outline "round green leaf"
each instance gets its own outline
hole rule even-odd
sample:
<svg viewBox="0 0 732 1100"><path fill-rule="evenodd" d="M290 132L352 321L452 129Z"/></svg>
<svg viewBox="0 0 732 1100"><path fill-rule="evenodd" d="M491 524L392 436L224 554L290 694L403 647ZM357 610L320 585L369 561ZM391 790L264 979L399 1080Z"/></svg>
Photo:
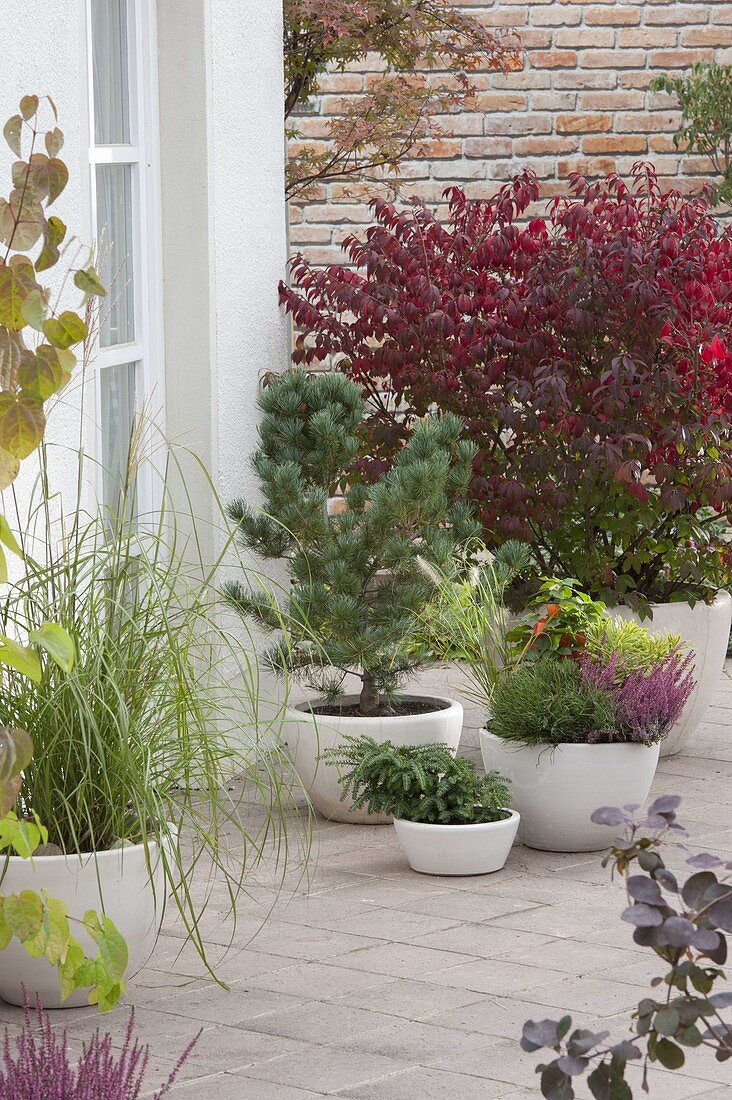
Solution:
<svg viewBox="0 0 732 1100"><path fill-rule="evenodd" d="M21 115L14 115L8 119L4 126L3 132L6 142L14 154L19 157L22 155L21 142L22 127L23 121Z"/></svg>
<svg viewBox="0 0 732 1100"><path fill-rule="evenodd" d="M36 936L41 927L42 917L42 905L40 897L34 892L29 890L24 890L18 895L8 895L5 900L4 911L6 922L11 931L23 942Z"/></svg>
<svg viewBox="0 0 732 1100"><path fill-rule="evenodd" d="M676 1044L667 1038L663 1038L659 1040L656 1049L656 1055L659 1062L666 1068L672 1070L679 1069L684 1065L685 1057L683 1050Z"/></svg>
<svg viewBox="0 0 732 1100"><path fill-rule="evenodd" d="M23 459L33 452L41 442L45 427L45 421L42 402L31 394L22 392L14 397L6 394L0 396L0 446L18 458Z"/></svg>
<svg viewBox="0 0 732 1100"><path fill-rule="evenodd" d="M44 323L43 331L48 341L55 347L64 349L68 348L84 339L88 333L87 327L78 315L70 311L63 311L58 318L50 318ZM2 289L0 284L0 294Z"/></svg>
<svg viewBox="0 0 732 1100"><path fill-rule="evenodd" d="M21 98L19 106L20 112L24 120L27 121L34 117L37 112L39 104L38 96L34 95L26 95Z"/></svg>

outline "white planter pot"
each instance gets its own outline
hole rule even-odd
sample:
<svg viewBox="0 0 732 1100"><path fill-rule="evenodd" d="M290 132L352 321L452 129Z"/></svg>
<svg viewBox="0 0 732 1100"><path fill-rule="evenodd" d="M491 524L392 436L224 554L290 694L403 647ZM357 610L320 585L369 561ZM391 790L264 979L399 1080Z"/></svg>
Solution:
<svg viewBox="0 0 732 1100"><path fill-rule="evenodd" d="M609 612L639 622L651 632L680 634L684 644L695 652L693 673L697 682L680 719L661 744L661 755L666 756L684 752L711 702L718 686L726 655L732 621L732 597L728 591L720 591L712 604L698 603L692 608L686 603L652 604L653 619L640 620L639 616L627 607L615 607Z"/></svg>
<svg viewBox="0 0 732 1100"><path fill-rule="evenodd" d="M420 873L445 876L454 875L466 876L493 873L503 868L517 833L520 817L515 811L509 811L510 816L498 822L460 825L425 824L402 819L394 819L394 827L400 844L411 868Z"/></svg>
<svg viewBox="0 0 732 1100"><path fill-rule="evenodd" d="M129 959L125 982L139 972L152 954L164 908L165 886L163 866L155 843L148 844L153 874L147 867L144 844L129 845L92 855L75 856L40 856L31 860L10 856L0 887L2 895L15 894L27 888L38 893L45 889L49 897L64 901L71 919L71 932L88 954L96 954L97 947L77 922L90 909L104 913L114 924L127 943ZM58 972L43 959L30 958L18 940L14 939L0 954L0 997L11 1004L22 1005L24 986L31 1002L37 997L45 1008L76 1007L87 1004L88 989L78 990L62 1003L60 999Z"/></svg>
<svg viewBox="0 0 732 1100"><path fill-rule="evenodd" d="M659 758L659 745L613 744L542 746L530 747L508 742L483 729L480 733L482 755L486 771L497 770L510 779L511 806L521 814L521 840L529 847L548 851L573 852L595 851L610 847L615 835L612 828L591 822L591 814L602 806L620 806L630 803L642 804L649 793Z"/></svg>
<svg viewBox="0 0 732 1100"><path fill-rule="evenodd" d="M324 750L342 746L344 736L369 736L378 741L390 741L397 746L444 743L455 753L458 747L462 729L463 707L455 701L439 697L401 696L406 700L433 701L443 709L410 715L371 717L339 716L312 714L308 701L286 710L283 732L295 769L315 808L324 818L356 824L389 824L393 818L382 814L369 815L365 809L350 812L351 798L342 801L338 769L321 758ZM347 704L357 701L357 696L345 696L342 701Z"/></svg>

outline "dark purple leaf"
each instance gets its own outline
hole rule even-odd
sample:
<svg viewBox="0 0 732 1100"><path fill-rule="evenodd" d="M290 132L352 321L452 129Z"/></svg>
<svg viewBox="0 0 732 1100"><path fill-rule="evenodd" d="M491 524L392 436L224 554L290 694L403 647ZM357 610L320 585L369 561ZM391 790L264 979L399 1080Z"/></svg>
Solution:
<svg viewBox="0 0 732 1100"><path fill-rule="evenodd" d="M628 878L627 883L628 892L635 901L644 903L650 905L661 905L665 904L660 888L656 881L643 875L633 875Z"/></svg>
<svg viewBox="0 0 732 1100"><path fill-rule="evenodd" d="M673 916L666 919L663 924L663 933L669 945L676 947L688 947L692 942L696 933L696 928L694 924L685 918L678 916Z"/></svg>
<svg viewBox="0 0 732 1100"><path fill-rule="evenodd" d="M593 823L612 827L616 827L629 821L628 815L617 807L604 806L598 809L590 816Z"/></svg>
<svg viewBox="0 0 732 1100"><path fill-rule="evenodd" d="M696 932L691 941L691 945L697 950L704 953L711 951L716 951L721 942L721 935L714 930L703 929Z"/></svg>
<svg viewBox="0 0 732 1100"><path fill-rule="evenodd" d="M654 800L648 810L648 816L673 814L682 801L681 796L675 795L664 795Z"/></svg>
<svg viewBox="0 0 732 1100"><path fill-rule="evenodd" d="M609 1032L605 1031L597 1033L584 1029L576 1029L570 1038L567 1045L570 1053L574 1055L580 1055L585 1054L593 1048L598 1045L608 1036Z"/></svg>
<svg viewBox="0 0 732 1100"><path fill-rule="evenodd" d="M589 1063L587 1058L569 1055L566 1055L559 1058L556 1063L557 1067L564 1073L571 1077L581 1075L587 1067Z"/></svg>
<svg viewBox="0 0 732 1100"><path fill-rule="evenodd" d="M722 861L716 856L707 852L701 852L687 859L687 863L691 866L702 869L708 869L722 865Z"/></svg>
<svg viewBox="0 0 732 1100"><path fill-rule="evenodd" d="M559 1044L558 1025L557 1021L546 1019L538 1022L528 1021L524 1024L521 1043L522 1049L531 1052L546 1047L555 1047Z"/></svg>
<svg viewBox="0 0 732 1100"><path fill-rule="evenodd" d="M697 911L702 907L706 891L718 881L716 876L710 871L701 871L688 879L684 884L681 891L682 897L684 901L690 909Z"/></svg>
<svg viewBox="0 0 732 1100"><path fill-rule="evenodd" d="M638 927L643 928L658 926L663 923L663 918L658 910L642 903L637 903L623 910L621 919Z"/></svg>
<svg viewBox="0 0 732 1100"><path fill-rule="evenodd" d="M732 991L723 991L723 992L711 995L708 999L713 1006L717 1009L723 1009L732 1006Z"/></svg>

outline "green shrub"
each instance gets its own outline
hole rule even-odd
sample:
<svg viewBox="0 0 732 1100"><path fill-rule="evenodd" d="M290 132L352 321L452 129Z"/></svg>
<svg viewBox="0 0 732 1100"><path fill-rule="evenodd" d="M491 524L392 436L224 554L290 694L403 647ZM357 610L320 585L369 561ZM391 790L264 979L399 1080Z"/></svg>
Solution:
<svg viewBox="0 0 732 1100"><path fill-rule="evenodd" d="M629 673L638 672L647 673L678 650L681 645L681 636L669 633L653 634L636 622L616 616L590 625L586 633L586 652L593 661L606 665L617 655L617 671L616 682L621 682Z"/></svg>
<svg viewBox="0 0 732 1100"><path fill-rule="evenodd" d="M615 710L612 698L607 692L583 680L575 661L548 658L517 666L500 678L493 695L489 725L492 732L503 739L529 745L586 743L590 733L615 728Z"/></svg>
<svg viewBox="0 0 732 1100"><path fill-rule="evenodd" d="M453 757L446 745L394 746L389 740L380 743L369 737L345 737L343 747L325 751L325 759L345 770L341 776L342 799L351 794L354 809L366 807L370 813L390 813L397 818L431 824L474 824L492 822L505 818L509 797L507 782L497 771L481 778L470 760Z"/></svg>

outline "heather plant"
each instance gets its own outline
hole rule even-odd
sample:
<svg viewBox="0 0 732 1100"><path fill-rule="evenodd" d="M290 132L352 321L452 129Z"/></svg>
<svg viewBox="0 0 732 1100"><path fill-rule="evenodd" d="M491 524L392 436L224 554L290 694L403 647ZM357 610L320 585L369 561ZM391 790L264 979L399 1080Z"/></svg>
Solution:
<svg viewBox="0 0 732 1100"><path fill-rule="evenodd" d="M226 586L227 598L239 613L284 634L268 655L275 670L299 675L338 712L342 681L349 672L362 681L356 713L365 717L393 712L398 687L429 655L416 644L421 612L435 591L422 565L448 570L461 548L477 537L478 528L464 499L475 449L462 437L462 423L451 414L425 418L384 476L370 486L349 477L359 449L364 406L358 386L338 372L309 376L297 368L278 377L261 393L260 445L253 460L265 501L263 512L255 512L241 499L228 508L244 546L268 558L285 558L291 581L287 604L280 608L270 594L235 581ZM342 498L333 499L340 487Z"/></svg>
<svg viewBox="0 0 732 1100"><path fill-rule="evenodd" d="M579 669L582 682L607 691L612 699L614 710L614 725L604 730L596 730L588 735L588 742L593 743L601 740L652 743L662 739L679 719L694 687L694 682L690 668L693 658L690 653L684 658L677 652L671 652L647 670L621 671L621 659L614 653L607 662L591 660L586 654L579 661Z"/></svg>
<svg viewBox="0 0 732 1100"><path fill-rule="evenodd" d="M134 1033L134 1012L130 1013L123 1044L119 1050L112 1047L111 1036L98 1031L85 1043L80 1059L70 1056L66 1030L59 1035L54 1031L49 1017L38 1003L32 1013L26 1000L24 1007L24 1025L20 1034L12 1038L6 1029L0 1074L0 1092L4 1100L138 1100L145 1086L145 1095L157 1100L169 1094L198 1037L187 1046L166 1081L153 1095L145 1081L149 1059L149 1047L141 1045Z"/></svg>
<svg viewBox="0 0 732 1100"><path fill-rule="evenodd" d="M309 197L318 185L333 179L394 179L404 158L423 155L428 138L442 132L449 115L473 104L476 86L473 74L478 70L506 71L522 67L515 41L497 36L473 16L441 0L285 0L284 11L285 120L290 141L286 175L287 195ZM331 96L326 141L308 142L298 130L297 116L319 90L321 76L344 72L364 61L369 54L377 55L385 67L350 105Z"/></svg>
<svg viewBox="0 0 732 1100"><path fill-rule="evenodd" d="M732 500L732 299L729 294L732 234L722 230L703 197L663 190L650 166L642 165L627 183L613 174L598 182L572 176L567 194L553 200L545 217L527 218L540 193L535 177L523 173L487 201L471 201L457 187L448 190L446 220L420 203L404 209L377 199L373 204L375 221L363 238L349 237L343 242L349 266L314 267L298 256L293 262L294 287L281 286L281 299L300 329L293 355L298 364L331 359L360 384L370 404L370 434L362 457L365 476L391 459L432 405L460 415L478 449L471 485L489 547L516 537L532 545L540 573L574 577L592 598L639 607L676 599L710 599L730 571L716 525Z"/></svg>
<svg viewBox="0 0 732 1100"><path fill-rule="evenodd" d="M395 818L430 824L455 825L495 822L508 816L506 809L509 803L508 781L496 771L480 777L473 762L454 756L445 744L433 744L410 746L394 746L390 741L378 742L370 737L345 736L340 746L324 751L325 760L341 769L342 801L350 794L353 802L352 809L367 807L369 813L391 813Z"/></svg>
<svg viewBox="0 0 732 1100"><path fill-rule="evenodd" d="M732 1005L732 990L713 991L725 980L724 968L728 952L727 934L732 932L732 862L706 851L692 853L677 839L686 835L676 816L681 797L669 794L653 801L645 816L636 817L637 807L602 807L591 816L596 823L626 830L602 862L624 879L628 902L621 919L633 926L634 943L654 953L662 972L650 982L653 992L637 1004L629 1036L608 1043L609 1031L572 1030L573 1018L567 1015L558 1020L526 1021L520 1046L529 1054L545 1048L557 1056L537 1066L542 1094L547 1100L574 1100L576 1083L587 1073L587 1085L594 1100L632 1100L634 1092L626 1077L629 1063L642 1062L641 1088L648 1093L648 1066L656 1065L673 1072L686 1064L686 1050L708 1049L719 1063L732 1059L732 1023L723 1015ZM684 879L668 869L660 850L673 839L693 873Z"/></svg>

